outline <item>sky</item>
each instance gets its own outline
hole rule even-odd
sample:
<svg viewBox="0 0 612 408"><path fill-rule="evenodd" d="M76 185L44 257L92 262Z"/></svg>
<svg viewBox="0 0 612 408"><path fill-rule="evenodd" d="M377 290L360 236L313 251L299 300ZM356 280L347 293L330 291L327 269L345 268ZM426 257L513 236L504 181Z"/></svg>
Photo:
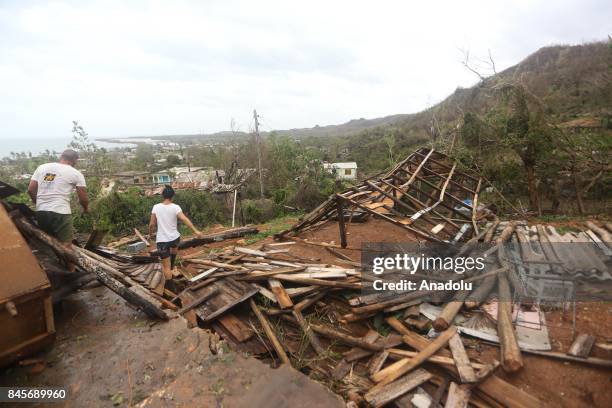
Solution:
<svg viewBox="0 0 612 408"><path fill-rule="evenodd" d="M599 0L513 1L506 0L424 1L229 1L12 1L0 0L0 140L35 140L69 137L73 119L79 121L92 137L119 137L173 134L193 134L229 130L233 118L238 130L251 130L253 108L260 114L263 130L284 129L343 123L352 119L418 112L440 101L456 89L473 85L478 79L461 65L465 49L474 57L485 57L491 51L498 71L515 64L544 45L573 44L606 39L612 32L612 2Z"/></svg>

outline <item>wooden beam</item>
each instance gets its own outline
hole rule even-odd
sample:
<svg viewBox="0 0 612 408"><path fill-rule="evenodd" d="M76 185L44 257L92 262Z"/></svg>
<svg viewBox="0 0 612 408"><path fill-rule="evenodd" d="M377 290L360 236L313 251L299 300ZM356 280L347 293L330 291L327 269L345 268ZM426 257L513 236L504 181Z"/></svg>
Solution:
<svg viewBox="0 0 612 408"><path fill-rule="evenodd" d="M475 372L471 364L459 334L455 334L449 341L449 347L450 349L462 382L463 383L474 383L478 380Z"/></svg>
<svg viewBox="0 0 612 408"><path fill-rule="evenodd" d="M291 365L290 361L281 343L280 343L269 322L267 319L253 300L254 299L249 299L249 303L252 310L256 316L265 332L268 338L272 344L278 356L284 364Z"/></svg>
<svg viewBox="0 0 612 408"><path fill-rule="evenodd" d="M284 309L293 307L293 303L291 299L285 290L282 284L279 280L275 279L268 279L268 283L270 287L270 289L273 293L276 298L281 309Z"/></svg>
<svg viewBox="0 0 612 408"><path fill-rule="evenodd" d="M512 309L513 303L511 299L510 287L505 273L498 274L498 290L499 294L497 324L497 329L500 342L500 358L503 370L510 373L520 370L523 366L523 363L516 333L513 326L512 319Z"/></svg>
<svg viewBox="0 0 612 408"><path fill-rule="evenodd" d="M401 396L432 378L432 374L423 369L419 369L405 376L380 388L375 387L367 393L365 394L364 399L373 407L381 407Z"/></svg>
<svg viewBox="0 0 612 408"><path fill-rule="evenodd" d="M325 352L325 348L321 344L317 336L313 332L308 323L303 316L300 310L293 310L292 313L295 318L302 329L306 337L313 348L319 356L323 355Z"/></svg>
<svg viewBox="0 0 612 408"><path fill-rule="evenodd" d="M411 359L407 358L398 361L375 374L371 377L373 381L378 383L376 387L381 387L394 381L406 373L417 367L433 355L440 349L446 345L451 337L456 334L457 330L453 325L450 328L443 332L427 346L427 347L420 351L418 355Z"/></svg>
<svg viewBox="0 0 612 408"><path fill-rule="evenodd" d="M347 245L347 240L346 229L345 225L344 218L343 204L341 196L337 195L336 198L336 207L338 222L340 237L341 247L346 249Z"/></svg>

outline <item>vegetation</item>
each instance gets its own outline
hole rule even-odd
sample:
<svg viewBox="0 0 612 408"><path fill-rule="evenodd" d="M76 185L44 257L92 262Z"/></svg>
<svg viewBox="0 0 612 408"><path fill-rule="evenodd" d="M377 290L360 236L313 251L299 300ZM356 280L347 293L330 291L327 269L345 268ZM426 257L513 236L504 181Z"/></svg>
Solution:
<svg viewBox="0 0 612 408"><path fill-rule="evenodd" d="M463 165L477 168L494 187L515 204L526 202L535 213L558 214L563 202L575 202L579 213L589 212L588 202L610 202L610 144L612 140L612 45L608 43L593 43L579 46L556 46L543 48L515 66L488 77L480 75L478 84L468 89L458 89L444 101L422 112L368 120L359 118L340 125L264 133L261 147L264 166L264 199L260 197L257 173L241 188L238 218L247 223L261 223L299 211L309 211L331 194L347 187L323 169L322 162L357 161L361 177L374 175L391 167L419 146L432 145L443 151L451 151ZM138 188L125 189L118 185L110 192L102 190L105 178L121 170L159 170L179 166L205 166L225 170L227 184L239 179L240 169L257 169L257 158L253 135L232 131L203 138L192 136L176 137L179 148L163 156L150 145L140 142L129 161L122 150L110 152L96 146L79 123L73 122L71 147L80 152L92 202L91 215L76 215L75 224L80 231L88 231L93 227L108 229L114 235L120 235L147 224L151 206L160 199L147 197ZM175 200L199 226L229 222L231 212L227 205L210 193L180 191ZM41 163L57 160L57 153L48 151L38 157L17 152L4 159L0 168L0 178L7 179L25 192L27 177ZM11 197L15 201L27 202L27 196Z"/></svg>

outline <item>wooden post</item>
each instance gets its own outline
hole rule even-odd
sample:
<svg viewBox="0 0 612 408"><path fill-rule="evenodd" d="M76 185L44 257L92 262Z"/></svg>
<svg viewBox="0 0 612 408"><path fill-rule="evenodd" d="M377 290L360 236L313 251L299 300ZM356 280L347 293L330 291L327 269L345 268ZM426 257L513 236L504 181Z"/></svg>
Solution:
<svg viewBox="0 0 612 408"><path fill-rule="evenodd" d="M232 216L232 228L236 227L235 226L235 220L236 208L237 194L238 192L237 187L234 191L233 205Z"/></svg>
<svg viewBox="0 0 612 408"><path fill-rule="evenodd" d="M338 222L339 227L341 247L346 249L347 245L346 229L344 219L343 203L341 198L338 196L336 196L336 202Z"/></svg>
<svg viewBox="0 0 612 408"><path fill-rule="evenodd" d="M515 331L512 322L512 302L509 284L505 273L498 274L498 296L499 294L498 307L497 326L500 343L500 350L502 367L507 372L515 372L519 370L523 367L523 363L519 346Z"/></svg>

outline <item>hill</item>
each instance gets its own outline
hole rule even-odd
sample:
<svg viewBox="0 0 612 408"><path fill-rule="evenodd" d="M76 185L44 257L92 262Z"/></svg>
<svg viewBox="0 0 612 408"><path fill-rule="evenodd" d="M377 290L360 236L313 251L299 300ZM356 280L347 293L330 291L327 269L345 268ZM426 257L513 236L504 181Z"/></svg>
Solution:
<svg viewBox="0 0 612 408"><path fill-rule="evenodd" d="M422 112L411 114L398 114L372 119L354 119L342 124L293 129L275 130L277 134L289 136L298 139L325 137L331 138L353 136L368 138L368 133L373 131L378 136L383 129L394 129L398 131L398 136L403 139L418 140L428 136L432 118L435 117L441 130L454 126L455 122L462 117L462 111L483 112L490 104L489 90L496 85L509 81L519 81L547 107L547 113L554 116L561 122L584 118L591 121L601 122L610 117L612 109L612 45L607 41L575 45L560 45L541 48L516 65L487 78L471 88L459 88L444 100L436 105ZM234 133L226 131L209 134L181 135L165 135L152 137L180 140L205 140L213 142L221 142L233 137L243 138L248 135L243 132Z"/></svg>

